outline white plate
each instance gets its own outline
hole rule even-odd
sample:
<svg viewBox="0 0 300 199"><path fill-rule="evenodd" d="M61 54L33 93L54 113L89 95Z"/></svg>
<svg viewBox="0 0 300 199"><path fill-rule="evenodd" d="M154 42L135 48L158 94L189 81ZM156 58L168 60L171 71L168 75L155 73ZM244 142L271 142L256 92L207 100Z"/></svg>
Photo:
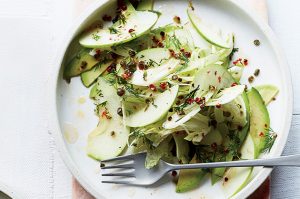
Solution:
<svg viewBox="0 0 300 199"><path fill-rule="evenodd" d="M21 199L24 197L20 197L22 196L14 190L13 189L12 187L9 187L5 184L1 182L0 183L0 199Z"/></svg>
<svg viewBox="0 0 300 199"><path fill-rule="evenodd" d="M101 16L107 12L114 1L109 1L99 1L92 6L78 19L59 50L58 57L51 79L49 83L50 87L49 118L51 131L55 132L57 145L66 164L72 173L87 190L98 198L175 198L202 198L223 198L224 196L219 184L211 186L208 179L197 190L184 194L179 194L175 193L175 186L172 182L153 188L137 188L122 186L101 184L99 164L86 156L85 150L88 133L97 125L97 119L93 113L94 105L88 98L89 90L83 86L79 78L72 79L72 83L68 84L62 80L62 70L61 66L65 52L70 42L75 35L81 31L96 18ZM247 77L252 74L256 68L261 68L261 75L256 79L253 85L265 84L266 83L275 85L279 87L280 93L276 101L268 107L270 112L271 120L271 127L278 133L278 137L271 151L270 156L279 156L282 152L287 139L291 122L292 110L292 85L288 65L275 37L269 26L256 16L254 11L248 9L248 7L241 4L237 5L234 0L202 0L193 2L198 13L203 19L216 25L229 32L234 32L236 36L236 47L240 47L240 52L249 59L249 65L245 71L243 82L247 82ZM187 1L161 0L156 0L155 5L156 9L163 10L162 23L168 21L172 22L173 16L178 15L184 22L187 18L186 13ZM253 192L266 178L270 173L272 169L256 169L251 182L240 192L236 196L236 198L244 198ZM254 47L253 42L256 38L261 41L261 47ZM67 130L70 134L71 138L65 139L65 134Z"/></svg>

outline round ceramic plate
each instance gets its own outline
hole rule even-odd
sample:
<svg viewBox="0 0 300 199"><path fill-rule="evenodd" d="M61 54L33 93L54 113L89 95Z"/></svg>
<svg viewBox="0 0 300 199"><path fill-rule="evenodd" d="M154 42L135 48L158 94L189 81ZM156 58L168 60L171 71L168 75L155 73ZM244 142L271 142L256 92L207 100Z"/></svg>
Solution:
<svg viewBox="0 0 300 199"><path fill-rule="evenodd" d="M19 199L23 198L10 187L9 187L3 183L1 181L0 183L0 199Z"/></svg>
<svg viewBox="0 0 300 199"><path fill-rule="evenodd" d="M183 194L179 194L175 193L175 184L171 182L152 188L142 188L114 185L101 184L101 179L99 163L86 156L85 150L87 142L87 137L89 133L97 124L97 119L93 112L94 106L92 102L88 99L89 90L83 86L79 78L73 78L71 84L67 84L62 78L62 65L64 56L70 43L73 38L96 19L107 13L114 6L115 1L99 1L91 7L77 20L75 24L58 53L58 57L50 83L51 90L49 119L51 128L55 133L58 147L66 164L72 173L87 190L98 198L174 198L226 198L221 188L221 183L212 186L209 179L205 180L203 184L196 190ZM262 69L260 75L251 86L266 84L272 84L277 86L280 90L277 100L271 103L268 107L271 119L271 126L278 135L277 139L269 155L270 156L279 156L282 152L287 139L291 121L292 109L292 88L288 65L284 56L271 29L259 18L255 16L255 11L249 10L247 6L238 5L232 0L203 0L199 1L194 1L194 6L198 15L206 21L216 25L226 32L234 32L236 39L236 46L241 50L238 52L249 59L249 65L246 69L242 83L247 83L247 78L258 68ZM159 20L158 24L162 24L171 23L174 16L177 15L181 17L182 21L187 21L186 9L188 4L186 0L155 0L155 9L163 13ZM239 198L244 198L253 192L266 178L272 170L268 169L257 168L253 174L251 182L234 197ZM258 48L252 43L256 39L261 40L261 44Z"/></svg>

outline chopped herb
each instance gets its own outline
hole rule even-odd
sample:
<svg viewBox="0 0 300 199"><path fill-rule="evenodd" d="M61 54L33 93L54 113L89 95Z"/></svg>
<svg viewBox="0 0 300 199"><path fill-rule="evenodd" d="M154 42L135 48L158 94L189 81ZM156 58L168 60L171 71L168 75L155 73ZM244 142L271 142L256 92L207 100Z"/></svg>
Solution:
<svg viewBox="0 0 300 199"><path fill-rule="evenodd" d="M241 141L239 137L236 132L231 132L228 134L228 138L229 137L231 142L230 143L228 147L229 152L235 157L238 157L239 159L239 150L241 143Z"/></svg>
<svg viewBox="0 0 300 199"><path fill-rule="evenodd" d="M181 67L178 68L177 71L178 72L183 70L188 67L188 64L190 60L189 59L187 56L186 57L184 53L179 55L179 60L180 58L183 62L181 66Z"/></svg>
<svg viewBox="0 0 300 199"><path fill-rule="evenodd" d="M182 112L184 108L186 108L189 104L190 106L189 99L193 99L194 98L196 93L199 89L199 85L197 88L193 90L184 97L184 103L183 103L178 106L174 107L174 110L178 112Z"/></svg>
<svg viewBox="0 0 300 199"><path fill-rule="evenodd" d="M116 28L112 27L109 27L109 30L111 34L118 34L119 32Z"/></svg>
<svg viewBox="0 0 300 199"><path fill-rule="evenodd" d="M116 71L113 72L109 74L111 75L107 76L106 75L106 79L111 85L115 85L117 87L118 85L122 85L125 90L129 93L135 96L136 97L141 98L141 92L133 87L133 85L128 83L125 79L119 76L118 75Z"/></svg>
<svg viewBox="0 0 300 199"><path fill-rule="evenodd" d="M141 96L140 97L141 92L136 89L135 90L132 84L124 84L124 86L125 90L131 94L132 94L136 97L140 98Z"/></svg>
<svg viewBox="0 0 300 199"><path fill-rule="evenodd" d="M143 80L146 81L147 81L147 71L144 71L143 76Z"/></svg>
<svg viewBox="0 0 300 199"><path fill-rule="evenodd" d="M189 0L189 7L193 10L195 10L195 8L194 8L192 0Z"/></svg>
<svg viewBox="0 0 300 199"><path fill-rule="evenodd" d="M158 107L154 102L153 100L152 104L156 109Z"/></svg>
<svg viewBox="0 0 300 199"><path fill-rule="evenodd" d="M97 105L101 107L106 107L107 103L107 101L106 101L104 102L103 102L99 104Z"/></svg>
<svg viewBox="0 0 300 199"><path fill-rule="evenodd" d="M166 45L166 49L167 47L168 49L174 47L175 47L176 50L180 50L182 45L178 38L174 35L176 34L173 35L169 37L168 38Z"/></svg>
<svg viewBox="0 0 300 199"><path fill-rule="evenodd" d="M270 152L271 149L277 137L277 135L270 127L269 130L265 135L265 144L263 149L262 152Z"/></svg>
<svg viewBox="0 0 300 199"><path fill-rule="evenodd" d="M127 21L126 20L126 16L124 14L120 14L119 16L119 20L121 23L121 24L125 25Z"/></svg>
<svg viewBox="0 0 300 199"><path fill-rule="evenodd" d="M229 60L232 61L232 59L235 53L239 51L239 48L233 48L233 49L230 54L229 56Z"/></svg>
<svg viewBox="0 0 300 199"><path fill-rule="evenodd" d="M214 158L214 152L211 152L207 150L207 147L209 146L204 145L200 145L195 147L195 151L197 158L200 162L205 163L213 162Z"/></svg>
<svg viewBox="0 0 300 199"><path fill-rule="evenodd" d="M96 41L98 41L101 37L97 34L92 34L92 38Z"/></svg>
<svg viewBox="0 0 300 199"><path fill-rule="evenodd" d="M155 61L153 59L149 59L149 61L147 65L151 66L149 67L154 67L155 65L158 66L160 65Z"/></svg>

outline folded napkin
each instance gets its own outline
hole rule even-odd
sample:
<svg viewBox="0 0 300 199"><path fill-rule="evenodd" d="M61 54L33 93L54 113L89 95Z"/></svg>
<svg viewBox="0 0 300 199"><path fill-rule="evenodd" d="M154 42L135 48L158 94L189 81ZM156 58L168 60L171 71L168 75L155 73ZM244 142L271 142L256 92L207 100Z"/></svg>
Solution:
<svg viewBox="0 0 300 199"><path fill-rule="evenodd" d="M254 8L257 12L263 19L266 22L268 22L268 17L267 4L266 0L235 0L237 1L241 1L245 3ZM73 177L72 184L72 198L75 199L94 199L94 197L89 194ZM253 194L248 198L250 199L266 199L270 198L270 179L267 179L265 183ZM96 1L97 0L75 0L74 17L74 18L80 14L87 6Z"/></svg>

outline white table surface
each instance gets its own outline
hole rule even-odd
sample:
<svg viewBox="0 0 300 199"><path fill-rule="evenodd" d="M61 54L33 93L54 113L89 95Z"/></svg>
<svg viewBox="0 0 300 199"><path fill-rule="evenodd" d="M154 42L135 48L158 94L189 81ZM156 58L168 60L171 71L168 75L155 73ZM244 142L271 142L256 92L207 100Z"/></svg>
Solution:
<svg viewBox="0 0 300 199"><path fill-rule="evenodd" d="M57 153L55 144L51 134L47 129L45 108L46 82L49 70L51 68L56 48L73 19L74 4L76 0L0 0L0 92L0 181L16 189L28 199L66 199L71 198L71 176ZM269 0L269 17L271 26L279 38L289 60L293 81L295 99L293 122L288 142L284 154L300 153L300 103L296 103L300 100L300 55L299 51L300 39L300 14L299 10L300 1L296 0L285 1L281 0ZM272 198L300 198L300 168L292 169L281 168L273 170L272 179Z"/></svg>

